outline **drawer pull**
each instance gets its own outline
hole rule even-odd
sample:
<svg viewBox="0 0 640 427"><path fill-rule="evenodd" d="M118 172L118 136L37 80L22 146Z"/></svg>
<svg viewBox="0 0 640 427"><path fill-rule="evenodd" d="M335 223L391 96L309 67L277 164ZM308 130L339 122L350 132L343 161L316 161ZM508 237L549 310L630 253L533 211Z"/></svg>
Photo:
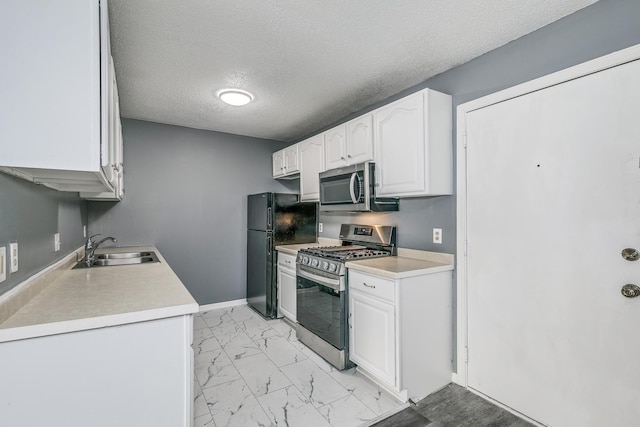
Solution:
<svg viewBox="0 0 640 427"><path fill-rule="evenodd" d="M374 285L368 285L367 283L363 282L363 285L366 287L374 289L377 287Z"/></svg>

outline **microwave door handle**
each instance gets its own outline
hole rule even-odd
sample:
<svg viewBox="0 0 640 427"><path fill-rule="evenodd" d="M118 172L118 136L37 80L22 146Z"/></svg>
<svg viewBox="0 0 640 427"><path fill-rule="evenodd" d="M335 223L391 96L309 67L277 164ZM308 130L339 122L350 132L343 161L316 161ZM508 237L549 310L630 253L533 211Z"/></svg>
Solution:
<svg viewBox="0 0 640 427"><path fill-rule="evenodd" d="M350 196L354 204L357 204L359 199L359 194L358 197L357 199L354 190L354 185L355 181L358 176L357 172L353 172L351 176L350 181Z"/></svg>

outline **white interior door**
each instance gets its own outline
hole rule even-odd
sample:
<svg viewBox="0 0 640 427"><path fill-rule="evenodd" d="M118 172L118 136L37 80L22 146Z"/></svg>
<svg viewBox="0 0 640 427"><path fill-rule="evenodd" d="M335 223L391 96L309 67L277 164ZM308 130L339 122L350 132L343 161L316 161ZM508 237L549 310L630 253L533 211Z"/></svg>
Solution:
<svg viewBox="0 0 640 427"><path fill-rule="evenodd" d="M635 61L467 113L467 218L468 386L544 424L563 427L608 426L637 426L640 421L640 298L623 298L620 287L631 282L640 286L640 261L625 261L620 252L625 248L640 248L640 61Z"/></svg>

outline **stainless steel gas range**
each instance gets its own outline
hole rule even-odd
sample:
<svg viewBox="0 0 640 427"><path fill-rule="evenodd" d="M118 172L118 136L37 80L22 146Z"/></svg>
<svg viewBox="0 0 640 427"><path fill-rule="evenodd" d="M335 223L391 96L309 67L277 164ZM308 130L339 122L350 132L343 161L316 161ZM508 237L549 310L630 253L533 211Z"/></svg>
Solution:
<svg viewBox="0 0 640 427"><path fill-rule="evenodd" d="M297 304L297 338L303 342L335 367L342 370L349 367L348 352L348 287L345 263L349 261L396 255L396 226L342 224L340 234L341 246L308 248L299 251L296 264L297 282L296 290Z"/></svg>

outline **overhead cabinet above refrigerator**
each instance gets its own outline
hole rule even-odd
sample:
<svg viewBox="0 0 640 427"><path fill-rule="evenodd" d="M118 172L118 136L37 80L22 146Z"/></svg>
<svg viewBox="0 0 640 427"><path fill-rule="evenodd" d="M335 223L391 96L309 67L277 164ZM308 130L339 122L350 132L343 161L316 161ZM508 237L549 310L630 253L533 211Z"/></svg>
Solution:
<svg viewBox="0 0 640 427"><path fill-rule="evenodd" d="M4 149L0 151L0 170L7 173L62 191L80 192L81 197L93 199L121 200L123 192L123 167L121 130L117 89L110 49L107 0L67 0L28 2L20 0L3 0L0 4L0 37L8 42L0 44L0 54L4 62L0 70L0 91L3 95L3 101L0 105L0 136Z"/></svg>

